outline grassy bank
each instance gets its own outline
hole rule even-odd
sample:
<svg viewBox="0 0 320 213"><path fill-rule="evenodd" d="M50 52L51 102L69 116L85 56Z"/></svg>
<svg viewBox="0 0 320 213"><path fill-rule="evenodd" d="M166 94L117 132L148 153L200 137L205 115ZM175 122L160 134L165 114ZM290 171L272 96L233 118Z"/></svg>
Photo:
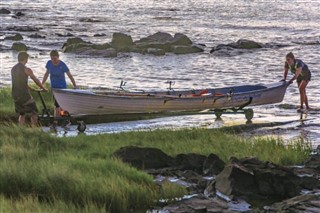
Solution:
<svg viewBox="0 0 320 213"><path fill-rule="evenodd" d="M173 156L180 153L188 153L192 152L206 155L210 153L218 154L225 162L232 156L240 157L256 156L261 159L284 165L302 163L310 152L310 146L299 141L292 142L288 147L281 142L273 139L261 139L245 140L236 136L214 130L207 130L203 129L172 131L168 130L160 130L149 132L135 132L90 136L82 135L70 138L57 138L37 129L22 128L10 125L2 125L0 129L0 200L1 212L29 212L29 208L35 210L32 212L99 212L107 210L109 212L126 212L130 209L146 209L155 204L156 200L163 198L171 198L187 193L182 189L170 184L161 189L153 183L152 177L127 165L112 157L112 153L121 147L128 145L159 148L168 154Z"/></svg>

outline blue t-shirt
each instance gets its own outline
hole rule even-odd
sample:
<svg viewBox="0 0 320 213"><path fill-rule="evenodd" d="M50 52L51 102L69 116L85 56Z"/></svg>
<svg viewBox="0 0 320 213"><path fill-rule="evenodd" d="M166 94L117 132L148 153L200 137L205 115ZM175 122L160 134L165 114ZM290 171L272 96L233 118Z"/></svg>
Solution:
<svg viewBox="0 0 320 213"><path fill-rule="evenodd" d="M53 88L67 88L65 76L65 73L69 71L69 70L66 64L62 61L60 61L58 65L54 65L51 60L49 60L46 65L46 69L47 69L50 75L50 80L52 89Z"/></svg>

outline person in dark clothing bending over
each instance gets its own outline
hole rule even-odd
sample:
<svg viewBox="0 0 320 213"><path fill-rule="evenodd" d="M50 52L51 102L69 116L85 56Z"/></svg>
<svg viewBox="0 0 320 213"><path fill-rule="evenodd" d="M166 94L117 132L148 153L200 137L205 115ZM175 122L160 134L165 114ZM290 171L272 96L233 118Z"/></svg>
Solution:
<svg viewBox="0 0 320 213"><path fill-rule="evenodd" d="M31 125L36 126L38 121L37 114L37 109L35 101L30 93L31 88L28 85L28 78L30 77L43 91L47 92L47 89L43 87L41 83L35 76L33 72L30 68L26 67L28 60L29 55L25 52L20 52L18 55L18 63L11 69L12 85L12 95L14 102L15 106L15 110L19 115L19 124L24 126L25 122L25 113L31 113Z"/></svg>
<svg viewBox="0 0 320 213"><path fill-rule="evenodd" d="M289 69L294 75L293 78L289 80L289 83L291 83L295 80L297 80L300 96L300 109L297 110L302 112L303 108L303 104L305 104L307 110L310 109L306 92L306 88L308 84L311 79L311 73L308 67L302 60L298 59L296 59L292 52L291 52L286 55L286 60L284 68L284 80L286 80Z"/></svg>

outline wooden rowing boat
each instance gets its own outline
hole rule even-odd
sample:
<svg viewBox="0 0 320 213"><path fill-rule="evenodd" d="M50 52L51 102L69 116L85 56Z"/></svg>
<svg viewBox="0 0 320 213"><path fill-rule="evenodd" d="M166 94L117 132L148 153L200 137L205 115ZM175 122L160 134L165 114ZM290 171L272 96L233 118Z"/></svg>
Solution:
<svg viewBox="0 0 320 213"><path fill-rule="evenodd" d="M173 112L171 111L190 111L212 109L225 109L249 105L251 106L278 103L283 100L288 84L287 82L276 82L278 83L252 85L230 86L222 88L173 91L132 92L124 91L99 91L72 89L54 89L53 92L56 99L59 104L63 109L68 111L72 115L100 115L121 114L144 113Z"/></svg>

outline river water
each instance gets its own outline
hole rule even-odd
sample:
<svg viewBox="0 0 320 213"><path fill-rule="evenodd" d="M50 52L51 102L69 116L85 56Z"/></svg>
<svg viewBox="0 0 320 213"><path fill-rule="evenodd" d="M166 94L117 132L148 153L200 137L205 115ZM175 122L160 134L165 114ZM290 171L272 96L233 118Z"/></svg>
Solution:
<svg viewBox="0 0 320 213"><path fill-rule="evenodd" d="M278 81L283 77L284 56L291 51L308 65L312 72L312 81L308 84L307 92L311 107L317 109L300 119L300 114L296 112L299 102L299 94L295 83L288 88L283 104L288 104L290 109L279 107L279 104L256 107L253 122L290 122L280 127L261 128L247 134L275 135L289 139L297 137L311 141L314 147L320 144L320 117L319 113L320 105L320 12L320 0L314 0L160 0L107 0L37 0L31 1L19 0L1 0L0 7L8 9L12 12L8 15L0 14L1 25L0 32L1 48L0 87L11 86L10 69L16 62L17 53L9 50L13 41L3 39L9 35L13 35L17 32L11 27L31 26L37 28L37 32L20 32L24 38L23 42L28 46L31 57L28 64L37 76L41 79L45 71L44 67L51 49L60 49L70 34L95 43L111 42L113 32L122 32L130 35L136 40L160 31L171 33L184 33L195 43L206 44L205 52L199 54L181 55L168 54L160 57L130 53L120 55L116 58L100 58L61 53L61 58L68 65L78 84L91 87L118 87L121 80L127 81L127 89L166 89L168 80L175 81L174 89L217 87L232 85L263 83ZM214 122L214 115L193 115L178 119L174 117L135 122L115 123L93 126L88 128L88 133L113 132L165 127L178 128L204 126L214 128L221 125L232 125L245 123L244 115L225 115L223 122ZM210 54L210 49L219 44L226 44L239 39L248 39L264 43L275 43L289 46L281 48L268 48L227 56ZM26 14L19 18L12 17L17 11ZM30 38L29 36L36 33L46 38ZM95 34L105 34L97 38Z"/></svg>

